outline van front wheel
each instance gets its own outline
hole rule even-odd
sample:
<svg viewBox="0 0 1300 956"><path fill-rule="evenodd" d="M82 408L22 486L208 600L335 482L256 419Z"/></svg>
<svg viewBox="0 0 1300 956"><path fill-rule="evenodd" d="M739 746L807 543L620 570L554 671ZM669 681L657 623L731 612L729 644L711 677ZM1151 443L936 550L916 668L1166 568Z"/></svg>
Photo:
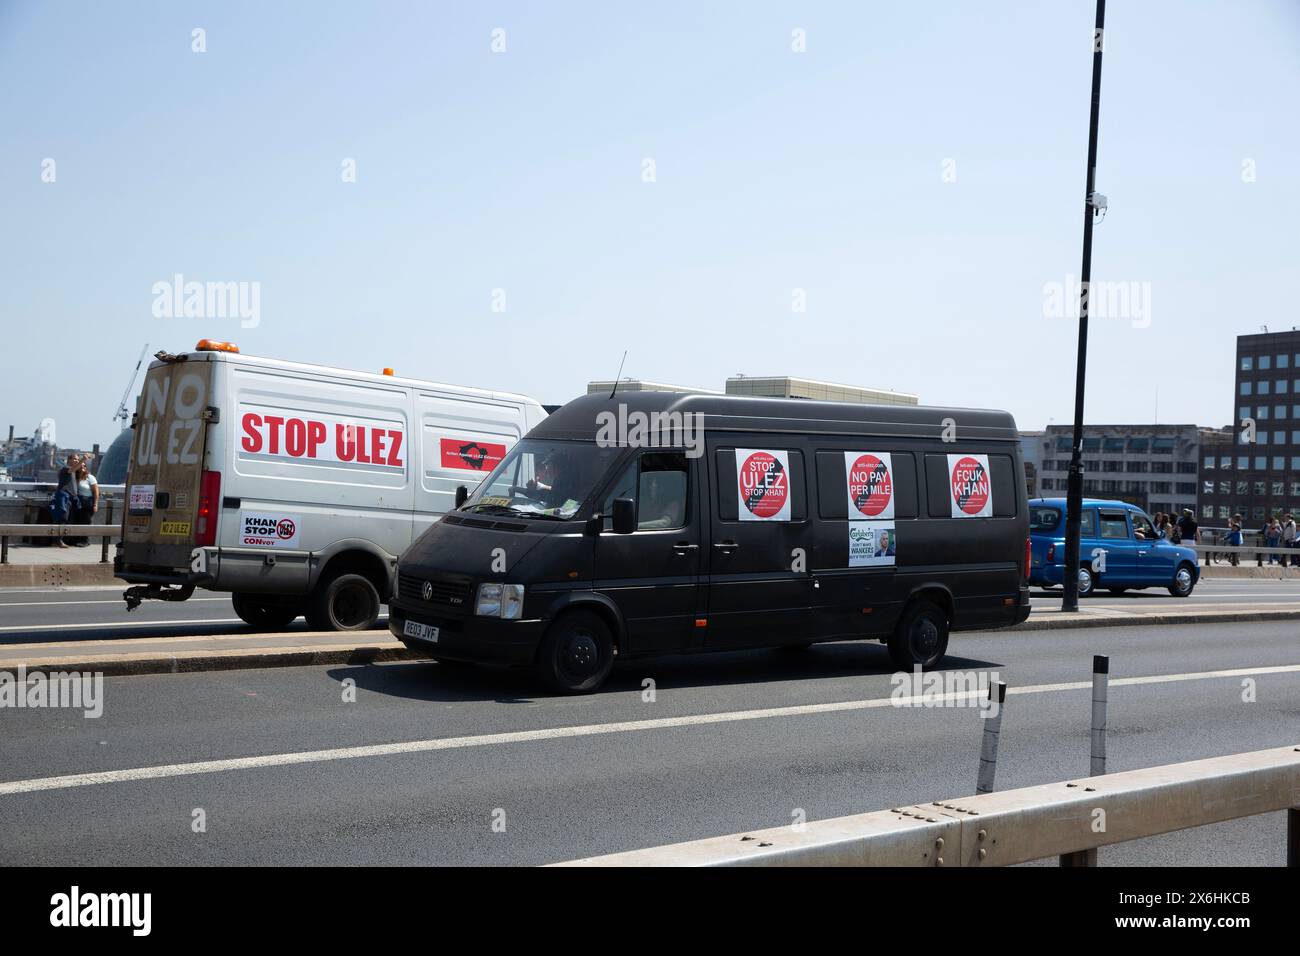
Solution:
<svg viewBox="0 0 1300 956"><path fill-rule="evenodd" d="M363 630L373 628L380 612L381 598L373 583L363 575L352 573L343 573L319 582L307 599L305 616L309 625L316 630L344 631Z"/></svg>
<svg viewBox="0 0 1300 956"><path fill-rule="evenodd" d="M614 644L609 628L600 616L590 611L574 610L561 616L548 630L539 647L534 667L538 678L551 689L571 694L592 692L602 684L612 669L614 654Z"/></svg>
<svg viewBox="0 0 1300 956"><path fill-rule="evenodd" d="M276 630L288 627L301 613L299 608L290 604L279 603L273 598L246 593L236 592L232 594L232 606L238 617L246 623L255 628L270 630Z"/></svg>
<svg viewBox="0 0 1300 956"><path fill-rule="evenodd" d="M896 669L910 672L917 665L923 669L935 666L945 656L949 635L949 622L943 610L932 602L923 600L913 603L908 607L888 642L889 653Z"/></svg>

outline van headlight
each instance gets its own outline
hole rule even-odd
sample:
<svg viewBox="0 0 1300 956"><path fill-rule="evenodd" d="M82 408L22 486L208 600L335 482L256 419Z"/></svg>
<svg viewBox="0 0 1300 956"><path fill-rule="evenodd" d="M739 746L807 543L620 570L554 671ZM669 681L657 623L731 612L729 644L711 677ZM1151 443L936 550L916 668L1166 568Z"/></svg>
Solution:
<svg viewBox="0 0 1300 956"><path fill-rule="evenodd" d="M480 584L477 594L475 610L476 615L499 617L512 620L521 618L525 590L524 585L492 583Z"/></svg>

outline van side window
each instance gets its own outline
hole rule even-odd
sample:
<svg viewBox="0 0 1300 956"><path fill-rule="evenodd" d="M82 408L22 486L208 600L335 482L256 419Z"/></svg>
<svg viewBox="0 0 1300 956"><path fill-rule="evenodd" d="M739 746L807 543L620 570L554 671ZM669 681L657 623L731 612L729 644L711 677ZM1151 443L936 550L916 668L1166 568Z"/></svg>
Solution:
<svg viewBox="0 0 1300 956"><path fill-rule="evenodd" d="M1096 512L1091 509L1084 509L1081 514L1081 526L1080 537L1096 537Z"/></svg>
<svg viewBox="0 0 1300 956"><path fill-rule="evenodd" d="M1124 512L1116 512L1100 511L1100 539L1128 539L1130 534Z"/></svg>
<svg viewBox="0 0 1300 956"><path fill-rule="evenodd" d="M1151 523L1144 515L1137 513L1130 513L1134 531L1134 537L1140 540L1154 541L1157 537L1155 530Z"/></svg>
<svg viewBox="0 0 1300 956"><path fill-rule="evenodd" d="M717 484L717 514L721 521L739 521L738 482L736 460L736 444L716 449L715 457ZM789 465L789 480L791 500L790 521L798 522L807 520L808 513L803 454L800 450L786 448L782 443L765 441L760 436L738 446L742 448L762 448L787 451Z"/></svg>
<svg viewBox="0 0 1300 956"><path fill-rule="evenodd" d="M632 460L607 495L602 511L605 530L612 530L614 498L631 498L636 504L637 530L659 530L680 528L686 526L688 511L688 461L683 453L643 453Z"/></svg>
<svg viewBox="0 0 1300 956"><path fill-rule="evenodd" d="M815 455L818 496L818 514L825 519L847 520L847 499L844 451L853 449L818 450ZM915 457L911 452L890 452L894 493L894 518L916 518L918 511L918 499ZM872 443L868 440L860 447L869 448Z"/></svg>
<svg viewBox="0 0 1300 956"><path fill-rule="evenodd" d="M989 454L989 468L991 475L991 488L993 500L993 517L1016 517L1019 497L1015 475L1014 460L1011 455Z"/></svg>
<svg viewBox="0 0 1300 956"><path fill-rule="evenodd" d="M1014 458L1010 455L989 453L988 458L993 517L1013 517L1017 516L1020 493L1014 467ZM948 459L946 454L925 454L925 459L928 515L933 518L947 518L952 516L948 469Z"/></svg>

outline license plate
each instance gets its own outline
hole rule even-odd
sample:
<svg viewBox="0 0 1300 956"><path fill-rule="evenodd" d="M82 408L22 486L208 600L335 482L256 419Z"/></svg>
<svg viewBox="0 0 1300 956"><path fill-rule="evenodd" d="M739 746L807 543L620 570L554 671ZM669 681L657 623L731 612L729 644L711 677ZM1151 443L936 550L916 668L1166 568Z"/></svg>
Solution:
<svg viewBox="0 0 1300 956"><path fill-rule="evenodd" d="M437 627L424 624L410 620L404 621L403 634L406 636L415 638L433 643L437 642L439 631Z"/></svg>

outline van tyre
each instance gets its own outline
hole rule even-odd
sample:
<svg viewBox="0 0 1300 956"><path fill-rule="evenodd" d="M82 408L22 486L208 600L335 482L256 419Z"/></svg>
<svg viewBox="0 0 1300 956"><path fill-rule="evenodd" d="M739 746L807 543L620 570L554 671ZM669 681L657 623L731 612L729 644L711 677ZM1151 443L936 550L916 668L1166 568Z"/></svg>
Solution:
<svg viewBox="0 0 1300 956"><path fill-rule="evenodd" d="M930 668L938 664L945 655L949 637L949 624L947 616L939 606L930 601L920 600L909 605L888 642L889 652L895 669L909 672L918 665L923 669Z"/></svg>
<svg viewBox="0 0 1300 956"><path fill-rule="evenodd" d="M307 598L305 614L308 624L315 630L347 631L371 629L375 626L381 607L379 592L371 581L363 575L352 573L342 573L320 581Z"/></svg>
<svg viewBox="0 0 1300 956"><path fill-rule="evenodd" d="M239 618L251 626L260 630L278 630L288 627L301 613L300 608L291 604L280 603L275 597L236 592L232 594L232 607Z"/></svg>
<svg viewBox="0 0 1300 956"><path fill-rule="evenodd" d="M578 610L563 614L549 628L539 647L534 665L538 679L551 689L570 694L589 693L601 685L612 669L614 657L614 644L609 627L599 615L593 612Z"/></svg>
<svg viewBox="0 0 1300 956"><path fill-rule="evenodd" d="M1185 598L1190 596L1195 586L1194 571L1188 563L1184 562L1177 567L1175 574L1174 583L1170 585L1168 589L1171 595L1175 597Z"/></svg>

